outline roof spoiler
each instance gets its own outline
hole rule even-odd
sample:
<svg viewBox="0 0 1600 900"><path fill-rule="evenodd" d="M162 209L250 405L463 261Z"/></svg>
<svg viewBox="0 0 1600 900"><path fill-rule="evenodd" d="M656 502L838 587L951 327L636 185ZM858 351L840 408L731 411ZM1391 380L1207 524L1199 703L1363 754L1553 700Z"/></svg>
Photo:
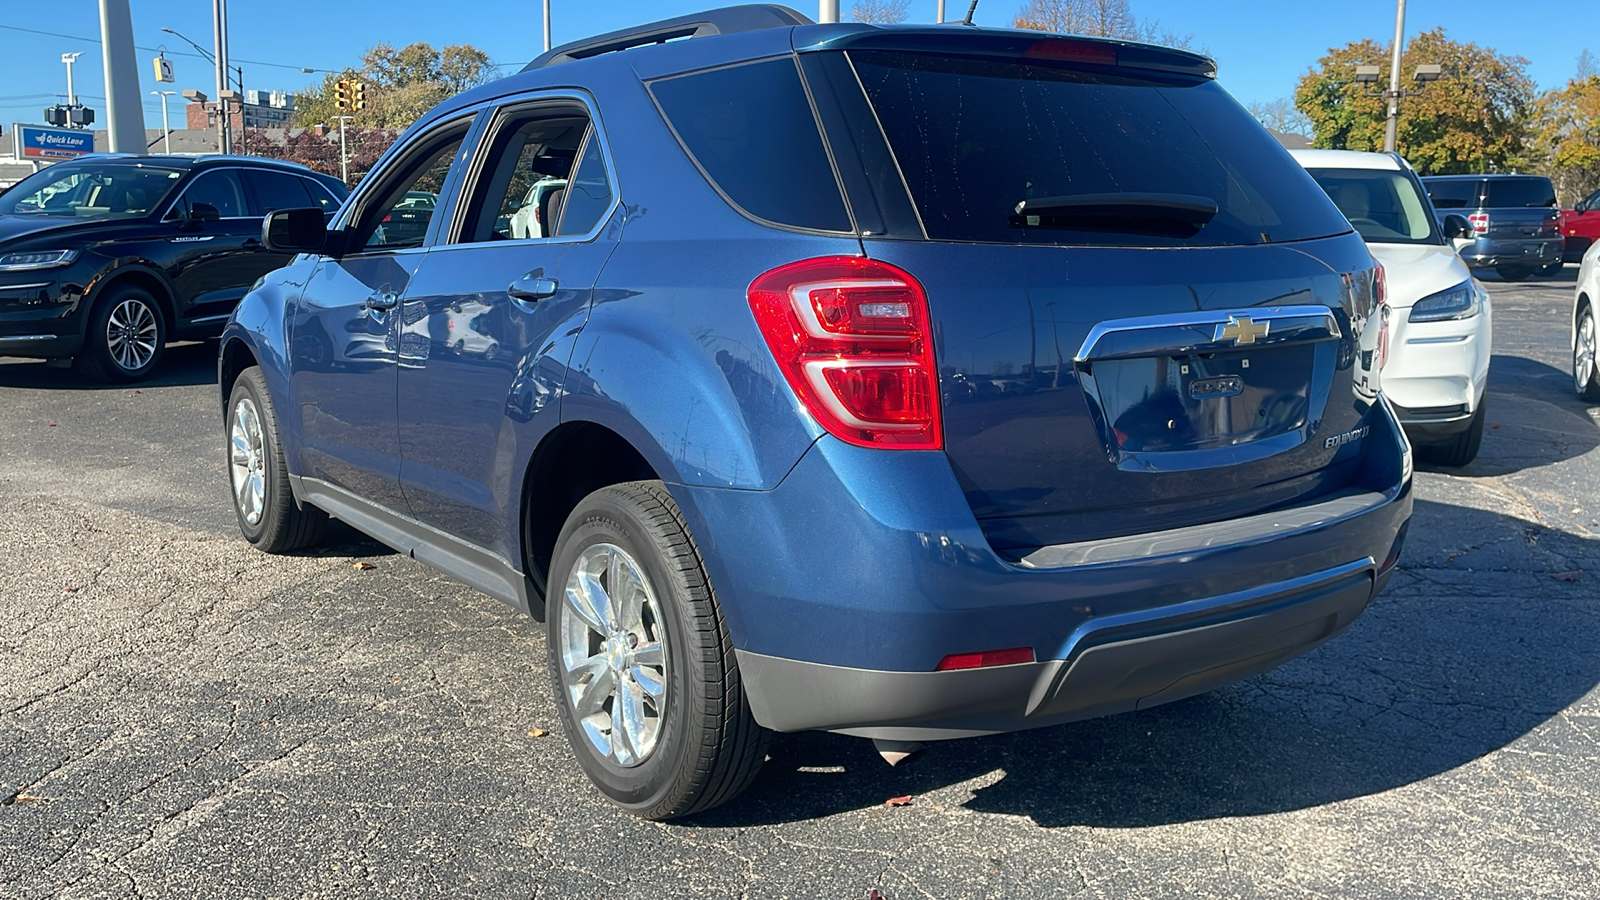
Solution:
<svg viewBox="0 0 1600 900"><path fill-rule="evenodd" d="M814 24L807 16L788 7L771 4L754 4L716 9L659 21L636 27L612 32L557 46L537 57L524 68L523 72L609 53L673 40Z"/></svg>

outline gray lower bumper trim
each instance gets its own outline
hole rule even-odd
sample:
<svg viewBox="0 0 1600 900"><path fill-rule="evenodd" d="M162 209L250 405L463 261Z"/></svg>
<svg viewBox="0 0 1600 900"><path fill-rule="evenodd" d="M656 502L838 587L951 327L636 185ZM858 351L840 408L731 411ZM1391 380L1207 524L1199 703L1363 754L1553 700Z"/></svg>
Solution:
<svg viewBox="0 0 1600 900"><path fill-rule="evenodd" d="M1271 538L1275 539L1300 531L1318 528L1378 507L1387 501L1385 494L1369 491L1350 491L1310 504L1227 521L1130 536L1042 547L1022 557L1018 564L1029 568L1046 569L1112 563L1188 554L1214 547L1233 545Z"/></svg>

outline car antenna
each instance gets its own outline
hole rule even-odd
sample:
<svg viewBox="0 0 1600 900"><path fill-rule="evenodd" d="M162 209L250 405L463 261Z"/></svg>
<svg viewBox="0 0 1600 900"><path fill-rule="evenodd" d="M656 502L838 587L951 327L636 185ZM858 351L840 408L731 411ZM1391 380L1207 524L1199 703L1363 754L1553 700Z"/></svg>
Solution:
<svg viewBox="0 0 1600 900"><path fill-rule="evenodd" d="M962 23L967 26L974 26L973 17L979 0L972 0L967 13Z"/></svg>

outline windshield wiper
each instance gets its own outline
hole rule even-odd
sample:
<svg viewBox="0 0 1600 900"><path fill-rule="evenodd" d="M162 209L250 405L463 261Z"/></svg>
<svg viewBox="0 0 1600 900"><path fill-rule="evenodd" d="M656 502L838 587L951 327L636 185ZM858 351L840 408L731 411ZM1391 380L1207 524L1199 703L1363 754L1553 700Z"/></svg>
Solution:
<svg viewBox="0 0 1600 900"><path fill-rule="evenodd" d="M1017 204L1013 215L1007 217L1010 225L1017 228L1053 228L1088 231L1147 234L1177 237L1191 237L1216 216L1219 208L1215 201L1201 196L1171 193L1104 193L1026 199Z"/></svg>

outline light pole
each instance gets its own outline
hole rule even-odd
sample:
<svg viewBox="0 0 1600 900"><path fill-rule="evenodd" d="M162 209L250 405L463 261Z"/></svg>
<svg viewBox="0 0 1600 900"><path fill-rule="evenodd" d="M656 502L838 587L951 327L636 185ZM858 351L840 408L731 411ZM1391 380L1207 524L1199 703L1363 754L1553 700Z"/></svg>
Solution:
<svg viewBox="0 0 1600 900"><path fill-rule="evenodd" d="M347 121L354 117L346 115L336 116L339 123L340 146L341 166L341 179L348 187L348 159L346 147L346 137L345 130Z"/></svg>
<svg viewBox="0 0 1600 900"><path fill-rule="evenodd" d="M552 46L551 11L551 0L543 0L543 41L544 51L548 52Z"/></svg>
<svg viewBox="0 0 1600 900"><path fill-rule="evenodd" d="M159 95L161 97L163 129L164 151L165 155L171 155L170 140L170 129L168 119L168 97L176 92L168 90L169 91L150 91L151 94Z"/></svg>
<svg viewBox="0 0 1600 900"><path fill-rule="evenodd" d="M77 103L74 91L73 76L73 63L81 56L83 52L70 52L61 54L61 61L66 65L67 91L67 107L75 107Z"/></svg>
<svg viewBox="0 0 1600 900"><path fill-rule="evenodd" d="M217 116L219 153L231 153L231 124L228 120L226 102L221 95L229 89L227 81L219 76L218 101L215 111ZM217 67L219 72L226 72L217 56L186 36L170 28L160 28L162 32L171 34L189 44L205 59ZM238 90L243 94L242 69L233 69L237 77Z"/></svg>
<svg viewBox="0 0 1600 900"><path fill-rule="evenodd" d="M839 20L839 0L819 0L819 8L818 23L837 23Z"/></svg>
<svg viewBox="0 0 1600 900"><path fill-rule="evenodd" d="M1401 68L1406 0L1397 0L1395 31L1391 57L1389 96L1385 135L1385 152L1394 153L1396 146L1397 125L1399 110Z"/></svg>
<svg viewBox="0 0 1600 900"><path fill-rule="evenodd" d="M937 5L937 14L936 21L939 23L944 23L946 14L946 4L945 0L938 0Z"/></svg>

